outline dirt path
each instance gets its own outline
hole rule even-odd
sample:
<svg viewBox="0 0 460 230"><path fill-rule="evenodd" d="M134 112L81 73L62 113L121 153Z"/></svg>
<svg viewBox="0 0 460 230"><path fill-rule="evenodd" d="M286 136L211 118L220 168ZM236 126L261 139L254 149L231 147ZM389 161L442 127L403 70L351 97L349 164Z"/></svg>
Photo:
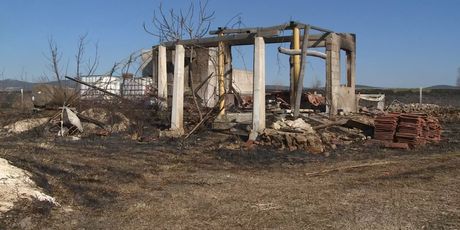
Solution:
<svg viewBox="0 0 460 230"><path fill-rule="evenodd" d="M393 229L397 228L420 229L460 229L460 152L457 148L435 147L425 151L398 152L382 150L346 150L329 158L317 157L300 153L283 153L261 149L247 152L225 150L213 145L211 141L200 140L203 144L162 142L151 144L138 144L117 139L48 142L39 139L24 142L19 139L4 139L0 144L0 156L10 160L15 165L31 172L37 184L60 203L62 207L54 207L44 203L21 202L0 223L6 228L38 228L79 229L149 229L156 228L179 229L184 228L205 229L272 228L295 229Z"/></svg>

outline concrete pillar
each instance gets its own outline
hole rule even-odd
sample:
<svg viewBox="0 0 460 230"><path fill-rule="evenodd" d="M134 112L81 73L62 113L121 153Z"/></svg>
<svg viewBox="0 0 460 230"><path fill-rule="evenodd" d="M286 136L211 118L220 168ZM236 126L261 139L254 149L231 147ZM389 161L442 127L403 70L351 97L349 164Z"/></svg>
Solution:
<svg viewBox="0 0 460 230"><path fill-rule="evenodd" d="M337 115L338 109L342 110L346 113L357 111L357 107L355 91L356 74L355 65L356 53L355 37L350 37L332 33L327 37L326 48L327 57L326 64L326 81L327 103L330 115L332 116ZM341 58L346 58L347 68L347 85L341 85ZM340 51L345 50L347 55L342 57Z"/></svg>
<svg viewBox="0 0 460 230"><path fill-rule="evenodd" d="M184 133L183 124L183 113L184 91L184 68L185 50L182 45L176 45L175 50L174 73L173 89L172 108L171 126L171 130L176 132L181 135Z"/></svg>
<svg viewBox="0 0 460 230"><path fill-rule="evenodd" d="M253 125L253 131L258 132L262 132L265 128L265 43L263 37L256 37L254 45L254 71L253 94L253 115L252 119Z"/></svg>
<svg viewBox="0 0 460 230"><path fill-rule="evenodd" d="M328 36L326 47L326 53L327 57L326 62L326 95L329 113L331 115L336 115L338 110L338 101L341 75L340 70L340 47L339 40L337 35L333 33Z"/></svg>
<svg viewBox="0 0 460 230"><path fill-rule="evenodd" d="M168 96L167 89L167 62L166 47L162 46L158 46L158 52L157 75L158 77L157 82L158 94L158 98L162 99L165 101L164 106L167 107L167 100Z"/></svg>
<svg viewBox="0 0 460 230"><path fill-rule="evenodd" d="M352 52L351 50L348 55L348 63L347 63L349 67L346 68L350 71L348 71L348 85L350 88L350 92L352 92L354 98L355 97L356 99L356 93L355 89L356 85L356 51L355 46ZM358 112L358 103L357 105L356 100L355 98L354 103L351 109L352 112Z"/></svg>
<svg viewBox="0 0 460 230"><path fill-rule="evenodd" d="M208 49L208 71L206 77L212 75L211 77L206 84L202 87L203 91L204 97L203 96L205 106L212 108L215 106L218 100L218 92L216 92L216 87L218 90L218 81L217 77L218 73L217 67L218 57L217 59L218 54L218 50L216 47L212 47Z"/></svg>
<svg viewBox="0 0 460 230"><path fill-rule="evenodd" d="M353 91L355 90L356 80L356 38L354 34L352 37L353 44L352 48L353 48L349 55L350 56L349 61L350 77L349 82L350 80L350 87L353 87Z"/></svg>
<svg viewBox="0 0 460 230"><path fill-rule="evenodd" d="M228 92L232 92L232 85L233 81L232 76L233 69L232 68L232 59L231 46L229 45L225 45L224 54L225 55L224 62L224 71L225 87L227 91Z"/></svg>

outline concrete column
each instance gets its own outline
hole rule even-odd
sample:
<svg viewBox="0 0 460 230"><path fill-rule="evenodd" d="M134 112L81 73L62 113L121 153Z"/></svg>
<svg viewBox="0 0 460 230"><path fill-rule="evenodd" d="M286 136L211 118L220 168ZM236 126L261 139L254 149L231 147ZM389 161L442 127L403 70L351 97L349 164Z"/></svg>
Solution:
<svg viewBox="0 0 460 230"><path fill-rule="evenodd" d="M177 132L177 134L181 135L184 133L183 124L183 113L184 91L184 68L185 50L182 45L176 45L175 50L174 73L173 89L172 108L171 127L171 131Z"/></svg>
<svg viewBox="0 0 460 230"><path fill-rule="evenodd" d="M158 46L158 53L157 74L158 78L157 80L158 96L159 98L164 100L165 102L164 104L166 108L167 106L167 100L168 96L167 89L167 62L166 47L162 46Z"/></svg>
<svg viewBox="0 0 460 230"><path fill-rule="evenodd" d="M340 79L341 75L340 70L340 47L339 40L336 34L330 34L327 40L326 49L327 58L326 61L326 95L329 112L330 115L336 115L338 110L338 102L340 83Z"/></svg>
<svg viewBox="0 0 460 230"><path fill-rule="evenodd" d="M263 37L256 37L254 45L254 68L253 97L253 116L252 118L253 122L253 131L258 132L262 132L265 128L265 43Z"/></svg>
<svg viewBox="0 0 460 230"><path fill-rule="evenodd" d="M233 81L232 76L233 69L232 68L232 58L231 47L230 45L226 45L224 51L225 49L224 56L225 54L224 63L224 71L225 87L227 91L228 92L232 92L232 85Z"/></svg>
<svg viewBox="0 0 460 230"><path fill-rule="evenodd" d="M353 95L356 99L355 85L356 85L356 49L352 50L354 51L349 52L349 59L348 66L349 64L348 70L349 68L348 79L348 85L350 88L350 93L351 91ZM357 104L355 99L351 109L353 113L354 112L358 112L358 104Z"/></svg>

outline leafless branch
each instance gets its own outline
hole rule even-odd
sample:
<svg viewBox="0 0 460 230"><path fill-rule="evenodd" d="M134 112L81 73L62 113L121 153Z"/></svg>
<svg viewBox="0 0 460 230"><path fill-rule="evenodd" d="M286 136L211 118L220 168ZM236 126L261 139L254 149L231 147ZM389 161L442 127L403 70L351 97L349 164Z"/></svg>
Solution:
<svg viewBox="0 0 460 230"><path fill-rule="evenodd" d="M460 87L460 67L456 70L458 71L457 82L457 87Z"/></svg>
<svg viewBox="0 0 460 230"><path fill-rule="evenodd" d="M80 79L80 68L83 56L85 51L86 41L87 34L85 34L79 37L79 39L77 52L76 57L76 78L79 79Z"/></svg>
<svg viewBox="0 0 460 230"><path fill-rule="evenodd" d="M195 7L196 3L192 0L186 8L176 11L172 9L165 11L161 3L160 4L157 11L155 11L151 23L153 29L149 29L146 23L143 23L144 30L151 35L159 38L160 42L167 41L175 41L183 39L189 39L200 38L206 35L208 32L214 17L215 12L208 9L208 0L198 0L198 8Z"/></svg>
<svg viewBox="0 0 460 230"><path fill-rule="evenodd" d="M79 79L82 77L82 65L84 61L84 57L86 53L86 47L88 43L87 38L87 34L84 34L79 37L78 45L77 50L77 54L75 55L76 61L76 78ZM86 65L87 71L86 76L90 76L93 75L97 68L99 64L98 44L96 41L94 51L95 53L93 58L89 57L86 61Z"/></svg>
<svg viewBox="0 0 460 230"><path fill-rule="evenodd" d="M87 62L87 76L93 75L97 68L99 64L99 56L98 51L99 53L99 46L97 41L95 44L95 53L93 59L89 58Z"/></svg>
<svg viewBox="0 0 460 230"><path fill-rule="evenodd" d="M56 43L52 37L51 36L48 40L49 50L50 53L48 57L47 58L50 62L50 66L52 71L55 76L55 77L58 82L60 87L62 87L61 80L61 75L60 62L62 55L59 51Z"/></svg>

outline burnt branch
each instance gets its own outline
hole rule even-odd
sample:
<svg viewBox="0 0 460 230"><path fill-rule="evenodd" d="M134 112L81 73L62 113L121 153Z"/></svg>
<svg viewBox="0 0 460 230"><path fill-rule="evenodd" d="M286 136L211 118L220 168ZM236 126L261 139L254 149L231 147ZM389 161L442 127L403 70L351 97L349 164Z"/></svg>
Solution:
<svg viewBox="0 0 460 230"><path fill-rule="evenodd" d="M61 80L61 71L60 62L62 55L59 51L57 44L51 36L48 40L49 51L49 55L47 58L50 63L50 68L59 84L60 87L62 87Z"/></svg>
<svg viewBox="0 0 460 230"><path fill-rule="evenodd" d="M189 5L184 9L179 9L178 11L171 9L165 11L161 3L160 4L157 11L155 11L151 22L151 29L149 29L146 23L143 23L143 27L146 32L151 35L159 38L160 42L169 41L175 41L185 39L195 39L204 37L208 32L212 22L214 19L215 12L208 9L208 0L199 0L197 9L195 1L190 1Z"/></svg>

